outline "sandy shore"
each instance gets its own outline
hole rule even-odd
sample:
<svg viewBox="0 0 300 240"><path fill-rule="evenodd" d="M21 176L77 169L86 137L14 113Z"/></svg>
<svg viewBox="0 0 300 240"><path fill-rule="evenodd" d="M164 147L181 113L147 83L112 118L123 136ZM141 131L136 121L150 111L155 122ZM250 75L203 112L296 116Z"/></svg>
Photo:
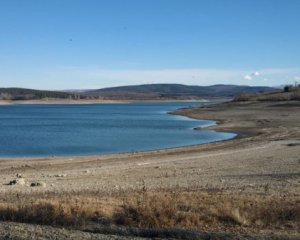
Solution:
<svg viewBox="0 0 300 240"><path fill-rule="evenodd" d="M211 129L239 133L238 137L231 140L200 145L145 152L122 154L64 157L26 158L2 158L0 162L0 187L1 195L6 198L11 195L22 194L48 194L52 192L56 194L69 194L90 191L96 191L100 193L123 192L130 192L145 188L150 191L155 190L174 190L205 191L232 194L242 193L251 196L256 196L266 195L271 198L282 199L290 197L300 202L300 102L265 102L255 103L227 103L193 108L181 109L173 113L195 118L216 120L218 124L208 128ZM8 185L9 182L16 178L17 173L25 179L25 185ZM39 187L30 187L33 182L44 183ZM293 236L300 236L299 231L293 230Z"/></svg>

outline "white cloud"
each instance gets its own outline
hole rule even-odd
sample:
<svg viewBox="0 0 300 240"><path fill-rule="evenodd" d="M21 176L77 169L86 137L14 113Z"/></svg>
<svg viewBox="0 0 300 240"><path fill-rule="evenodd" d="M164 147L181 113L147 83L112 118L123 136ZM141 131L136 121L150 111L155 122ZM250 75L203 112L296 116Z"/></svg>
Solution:
<svg viewBox="0 0 300 240"><path fill-rule="evenodd" d="M245 75L244 78L246 80L252 80L252 76L250 75Z"/></svg>
<svg viewBox="0 0 300 240"><path fill-rule="evenodd" d="M294 77L295 81L300 81L300 76L296 76Z"/></svg>
<svg viewBox="0 0 300 240"><path fill-rule="evenodd" d="M261 75L258 71L254 71L256 72L253 72L250 74L245 75L244 78L246 80L252 80L252 79Z"/></svg>

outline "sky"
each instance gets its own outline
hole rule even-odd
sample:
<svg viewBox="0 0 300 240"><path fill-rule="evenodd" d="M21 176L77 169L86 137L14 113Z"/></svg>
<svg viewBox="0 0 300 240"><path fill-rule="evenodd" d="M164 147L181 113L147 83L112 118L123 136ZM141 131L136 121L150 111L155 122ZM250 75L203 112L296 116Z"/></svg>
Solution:
<svg viewBox="0 0 300 240"><path fill-rule="evenodd" d="M20 87L57 90L70 89L91 89L115 86L156 83L176 83L194 85L234 84L257 86L276 86L300 82L300 0L0 0L0 87Z"/></svg>

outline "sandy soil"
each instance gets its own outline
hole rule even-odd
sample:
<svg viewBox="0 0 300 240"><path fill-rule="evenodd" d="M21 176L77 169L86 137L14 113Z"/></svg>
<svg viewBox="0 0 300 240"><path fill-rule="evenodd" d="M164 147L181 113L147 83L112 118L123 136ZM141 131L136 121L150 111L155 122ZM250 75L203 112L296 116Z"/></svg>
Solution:
<svg viewBox="0 0 300 240"><path fill-rule="evenodd" d="M194 118L218 120L218 125L208 128L212 129L239 133L238 137L232 140L201 145L145 152L121 154L89 156L30 158L2 158L0 162L0 191L4 194L43 192L64 192L88 190L97 190L106 192L137 189L144 187L148 189L188 189L207 190L212 189L256 193L267 192L274 195L300 197L300 102L265 102L255 103L228 103L194 108L180 109L174 113ZM11 180L16 179L17 173L25 179L25 185L7 185ZM31 182L40 182L46 185L38 187L30 187Z"/></svg>

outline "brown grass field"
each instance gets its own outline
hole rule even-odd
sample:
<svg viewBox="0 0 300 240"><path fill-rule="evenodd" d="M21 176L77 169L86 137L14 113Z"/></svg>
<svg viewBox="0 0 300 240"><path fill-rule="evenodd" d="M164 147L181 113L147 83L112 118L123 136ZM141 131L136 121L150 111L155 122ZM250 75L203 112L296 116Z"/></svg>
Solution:
<svg viewBox="0 0 300 240"><path fill-rule="evenodd" d="M176 191L149 191L144 188L139 191L118 193L108 195L97 192L81 192L63 195L51 193L39 195L20 195L2 196L0 206L1 221L8 221L49 225L56 226L83 228L87 226L96 227L100 225L133 227L145 229L155 229L159 228L170 229L180 229L200 231L220 232L253 233L278 231L283 234L287 231L297 233L300 227L300 203L299 198L291 197L274 197L267 194L235 194L217 191L188 191L184 190Z"/></svg>

